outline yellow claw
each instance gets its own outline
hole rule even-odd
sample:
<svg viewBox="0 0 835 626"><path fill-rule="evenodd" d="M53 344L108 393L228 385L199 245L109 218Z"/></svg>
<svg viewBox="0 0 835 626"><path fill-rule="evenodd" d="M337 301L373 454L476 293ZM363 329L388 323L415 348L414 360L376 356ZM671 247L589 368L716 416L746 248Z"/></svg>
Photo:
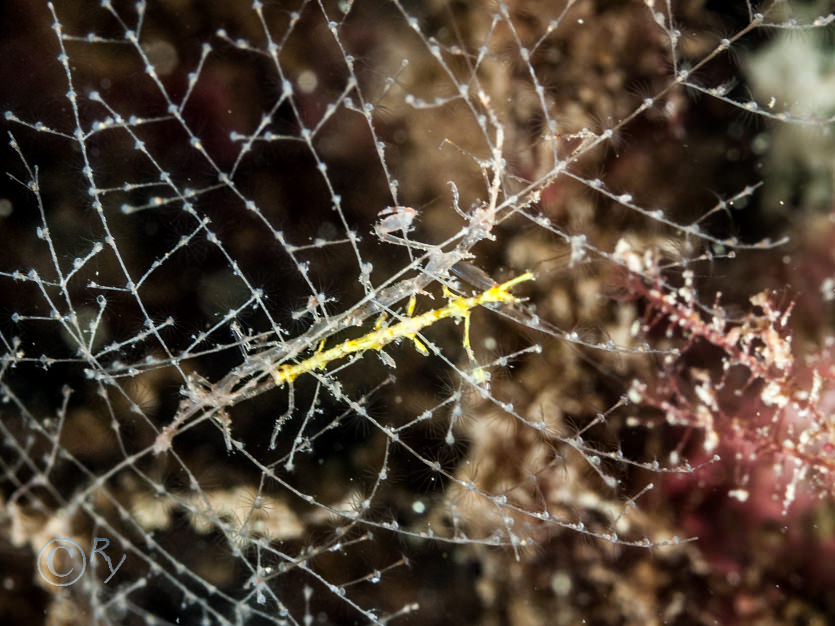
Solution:
<svg viewBox="0 0 835 626"><path fill-rule="evenodd" d="M429 351L425 345L419 340L415 336L410 337L416 349L421 355L425 356L429 356Z"/></svg>
<svg viewBox="0 0 835 626"><path fill-rule="evenodd" d="M470 313L468 310L464 315L464 335L463 346L471 362L475 363L476 361L470 342L469 331L470 333Z"/></svg>

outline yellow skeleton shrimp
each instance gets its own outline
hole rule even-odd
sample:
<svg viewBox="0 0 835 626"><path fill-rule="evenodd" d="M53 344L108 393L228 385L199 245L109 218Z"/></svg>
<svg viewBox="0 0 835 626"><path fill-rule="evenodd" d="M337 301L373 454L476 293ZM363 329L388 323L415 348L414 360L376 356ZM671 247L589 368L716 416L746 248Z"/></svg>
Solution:
<svg viewBox="0 0 835 626"><path fill-rule="evenodd" d="M534 274L527 272L503 283L492 287L477 295L469 297L455 297L445 288L448 305L413 317L415 299L413 295L407 307L407 317L395 324L388 326L382 326L382 318L378 322L374 330L358 338L348 340L327 350L319 350L311 357L299 363L279 365L272 373L276 386L292 383L296 378L303 374L324 369L331 363L355 353L371 350L379 351L391 342L404 338L410 339L421 354L428 355L428 349L415 337L421 330L440 320L451 317L461 319L465 322L463 346L471 362L476 362L469 339L470 314L472 309L478 306L491 303L514 302L518 299L509 293L510 289L520 283L533 280ZM489 376L478 368L475 376Z"/></svg>

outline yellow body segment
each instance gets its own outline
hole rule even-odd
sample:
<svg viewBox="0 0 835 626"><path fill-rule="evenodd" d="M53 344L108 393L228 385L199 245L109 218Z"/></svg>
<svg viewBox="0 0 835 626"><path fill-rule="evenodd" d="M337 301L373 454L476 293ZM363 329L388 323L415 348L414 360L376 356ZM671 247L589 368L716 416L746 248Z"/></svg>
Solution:
<svg viewBox="0 0 835 626"><path fill-rule="evenodd" d="M324 369L332 362L342 359L352 354L369 350L380 350L390 343L402 338L410 339L421 354L428 355L428 349L415 337L421 330L442 319L453 317L465 320L465 328L464 347L471 361L476 362L469 340L469 316L472 309L478 306L491 303L513 302L517 299L508 290L520 283L533 280L533 274L529 272L490 288L478 295L469 297L453 297L451 293L447 292L449 300L446 306L415 316L411 316L414 309L414 298L410 299L407 312L410 316L386 328L381 326L359 338L347 340L327 350L320 350L307 359L299 363L279 365L273 373L275 384L280 386L293 381L302 374Z"/></svg>

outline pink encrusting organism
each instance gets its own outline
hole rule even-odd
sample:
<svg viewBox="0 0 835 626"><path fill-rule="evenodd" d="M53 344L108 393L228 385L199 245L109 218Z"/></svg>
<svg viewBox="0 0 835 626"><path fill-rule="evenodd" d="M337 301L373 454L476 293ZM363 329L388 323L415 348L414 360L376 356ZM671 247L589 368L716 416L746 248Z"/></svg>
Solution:
<svg viewBox="0 0 835 626"><path fill-rule="evenodd" d="M715 458L719 465L703 470L721 478L729 496L745 504L746 513L760 520L803 514L815 505L815 500L832 494L835 470L835 361L830 350L833 340L824 343L823 353L808 359L797 359L788 324L793 305L776 307L773 294L762 292L750 297L750 310L740 318L731 318L718 297L711 308L698 303L692 270L683 270L681 287L673 287L664 281L655 258L640 256L622 241L614 255L629 271L629 290L647 302L642 332L665 329L668 337L680 336L685 342L679 351L664 358L663 374L653 383L635 381L629 395L634 402L660 410L667 424L685 429L684 439L671 460L675 463L694 430L702 433L700 447L687 447L688 461L703 462ZM671 488L676 492L692 481L705 483L705 475L685 475L677 478Z"/></svg>

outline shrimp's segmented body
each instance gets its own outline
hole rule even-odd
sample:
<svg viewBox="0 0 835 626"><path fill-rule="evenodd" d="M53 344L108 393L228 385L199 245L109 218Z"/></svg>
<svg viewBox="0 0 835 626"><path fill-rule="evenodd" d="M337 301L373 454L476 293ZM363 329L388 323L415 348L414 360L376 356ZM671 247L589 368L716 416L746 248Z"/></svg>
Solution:
<svg viewBox="0 0 835 626"><path fill-rule="evenodd" d="M302 374L325 369L329 364L353 354L371 350L379 351L392 342L404 338L412 341L418 351L427 356L428 350L416 336L421 330L445 318L453 318L464 319L465 323L463 346L471 362L476 363L469 339L469 321L471 310L478 306L492 303L513 302L517 300L510 292L511 288L520 283L533 280L534 275L528 272L503 283L492 287L475 296L467 297L454 297L447 291L448 302L446 306L411 317L414 304L414 299L409 302L407 317L392 325L380 327L356 339L350 339L326 350L321 350L300 363L279 365L272 373L276 387L291 383Z"/></svg>

